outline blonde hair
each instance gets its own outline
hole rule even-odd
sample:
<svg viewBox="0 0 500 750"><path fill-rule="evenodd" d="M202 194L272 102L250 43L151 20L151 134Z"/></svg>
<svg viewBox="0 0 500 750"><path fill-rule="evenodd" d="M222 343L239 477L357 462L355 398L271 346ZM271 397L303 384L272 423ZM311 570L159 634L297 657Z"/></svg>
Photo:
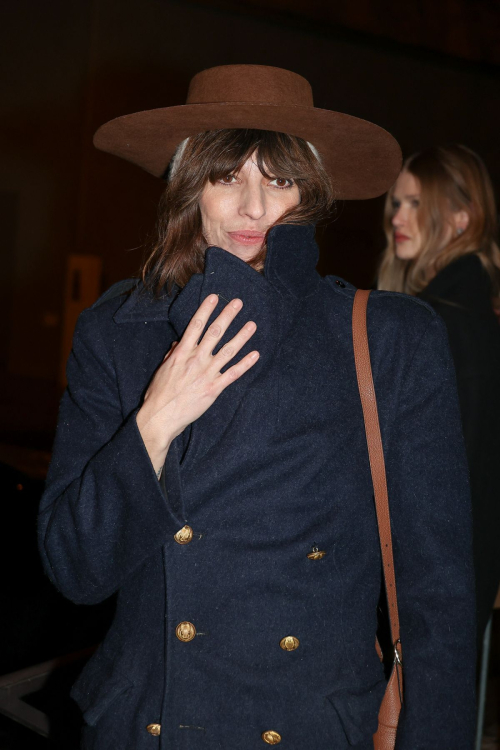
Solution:
<svg viewBox="0 0 500 750"><path fill-rule="evenodd" d="M417 216L421 239L420 250L415 258L404 260L396 256L392 218L394 210L392 204L394 186L388 193L385 206L384 227L387 239L387 245L381 260L378 277L378 288L415 295L423 290L440 270L463 255L475 253L490 276L494 295L498 295L500 291L500 250L497 243L497 217L494 193L490 177L482 159L468 147L457 144L444 147L431 147L409 157L403 166L403 170L413 175L420 184L420 203ZM469 222L463 233L453 236L443 245L451 214L463 210L469 215Z"/></svg>

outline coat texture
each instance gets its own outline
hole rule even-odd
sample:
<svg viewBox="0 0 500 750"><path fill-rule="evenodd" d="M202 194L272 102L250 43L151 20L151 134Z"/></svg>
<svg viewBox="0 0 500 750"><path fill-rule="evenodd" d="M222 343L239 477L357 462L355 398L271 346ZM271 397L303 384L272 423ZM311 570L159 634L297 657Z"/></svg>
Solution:
<svg viewBox="0 0 500 750"><path fill-rule="evenodd" d="M419 296L431 304L445 322L449 338L450 347L456 370L459 399L466 449L469 465L473 515L474 560L476 573L477 635L480 640L491 613L500 582L500 349L500 325L492 309L490 279L477 254L464 256L445 267Z"/></svg>
<svg viewBox="0 0 500 750"><path fill-rule="evenodd" d="M84 747L90 750L250 750L266 746L260 735L269 729L281 734L281 747L296 750L369 750L385 685L384 675L374 647L381 580L380 552L361 406L356 381L351 330L354 288L334 276L322 279L315 271L318 256L313 227L280 226L271 231L263 275L219 247L208 248L204 274L195 275L181 292L155 300L137 288L131 294L105 299L80 316L68 365L68 387L62 402L54 453L40 515L40 547L47 572L60 591L75 602L92 604L118 593L114 624L72 690L85 718ZM405 673L405 702L397 738L397 750L470 750L474 728L474 611L470 499L454 372L444 325L427 303L396 293L374 292L368 308L370 346L387 466ZM240 356L256 347L261 355L257 365L224 392L212 407L173 443L166 460L164 493L150 462L134 418L147 385L173 340L178 340L202 299L214 292L220 296L219 311L230 298L240 297L245 305L223 342L251 318L259 328ZM175 637L176 626L185 620L194 624L198 635L188 644ZM173 535L187 522L195 532L190 544L178 545ZM279 646L284 636L297 637L300 647L288 653ZM162 724L159 738L145 731L150 723ZM327 553L321 560L307 558L314 546Z"/></svg>

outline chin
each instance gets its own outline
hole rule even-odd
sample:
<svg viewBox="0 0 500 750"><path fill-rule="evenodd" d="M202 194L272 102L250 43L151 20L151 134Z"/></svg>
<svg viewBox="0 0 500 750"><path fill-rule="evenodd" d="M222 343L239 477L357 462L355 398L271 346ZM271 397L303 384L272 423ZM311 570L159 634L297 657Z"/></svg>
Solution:
<svg viewBox="0 0 500 750"><path fill-rule="evenodd" d="M418 251L414 247L410 246L411 247L396 246L395 253L396 257L401 260L410 260L416 257Z"/></svg>

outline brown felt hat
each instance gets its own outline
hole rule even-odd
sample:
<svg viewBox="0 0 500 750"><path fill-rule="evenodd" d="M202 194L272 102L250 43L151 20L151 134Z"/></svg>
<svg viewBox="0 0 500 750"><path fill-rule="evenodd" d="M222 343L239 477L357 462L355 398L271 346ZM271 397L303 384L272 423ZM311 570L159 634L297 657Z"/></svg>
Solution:
<svg viewBox="0 0 500 750"><path fill-rule="evenodd" d="M368 199L384 193L395 182L401 167L401 152L397 141L381 127L350 115L314 107L311 86L305 78L293 72L280 68L256 65L226 65L207 69L195 75L190 84L186 104L134 113L113 119L100 127L94 137L94 145L99 149L126 159L158 177L163 177L178 144L188 137L208 130L242 128L282 132L303 138L316 148L337 189L338 197L346 199Z"/></svg>

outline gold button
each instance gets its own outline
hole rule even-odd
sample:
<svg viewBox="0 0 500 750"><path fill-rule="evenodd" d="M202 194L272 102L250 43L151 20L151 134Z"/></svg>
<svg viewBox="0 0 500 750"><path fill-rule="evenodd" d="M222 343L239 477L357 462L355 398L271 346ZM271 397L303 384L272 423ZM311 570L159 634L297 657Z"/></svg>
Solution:
<svg viewBox="0 0 500 750"><path fill-rule="evenodd" d="M326 551L320 550L316 547L313 547L312 551L307 555L307 558L311 560L319 560L323 558L326 554Z"/></svg>
<svg viewBox="0 0 500 750"><path fill-rule="evenodd" d="M174 539L177 543L181 545L188 544L193 538L193 529L188 525L186 525L181 529L174 535Z"/></svg>
<svg viewBox="0 0 500 750"><path fill-rule="evenodd" d="M292 636L285 636L280 642L280 646L283 650L288 651L292 651L297 649L300 643L300 642L296 637Z"/></svg>
<svg viewBox="0 0 500 750"><path fill-rule="evenodd" d="M261 736L265 743L272 745L276 745L280 743L282 738L278 732L272 731L263 732Z"/></svg>
<svg viewBox="0 0 500 750"><path fill-rule="evenodd" d="M183 642L187 642L191 641L195 638L196 634L196 628L192 623L188 622L180 622L176 628L176 634L177 638Z"/></svg>
<svg viewBox="0 0 500 750"><path fill-rule="evenodd" d="M154 724L149 724L146 728L148 732L152 735L157 736L159 736L161 732L161 726L160 724L152 723Z"/></svg>

